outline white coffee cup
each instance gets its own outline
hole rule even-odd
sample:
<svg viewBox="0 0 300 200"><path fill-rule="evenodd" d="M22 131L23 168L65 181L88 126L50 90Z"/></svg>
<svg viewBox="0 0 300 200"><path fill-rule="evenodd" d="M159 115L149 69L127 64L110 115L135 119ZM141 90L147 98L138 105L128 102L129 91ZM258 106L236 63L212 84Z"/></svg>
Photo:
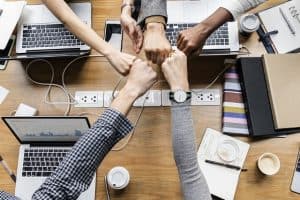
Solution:
<svg viewBox="0 0 300 200"><path fill-rule="evenodd" d="M245 36L249 36L252 33L258 30L259 26L260 26L260 22L257 16L253 14L244 14L240 19L239 28L240 26L240 31L241 35Z"/></svg>
<svg viewBox="0 0 300 200"><path fill-rule="evenodd" d="M259 168L260 172L266 175L270 175L268 176L274 175L279 172L280 166L280 162L279 157L272 153L263 153L259 158L257 162L258 170Z"/></svg>
<svg viewBox="0 0 300 200"><path fill-rule="evenodd" d="M129 173L127 169L123 167L118 166L113 168L108 172L107 177L107 182L109 186L113 189L117 190L121 190L127 187L129 183L130 179L130 177Z"/></svg>

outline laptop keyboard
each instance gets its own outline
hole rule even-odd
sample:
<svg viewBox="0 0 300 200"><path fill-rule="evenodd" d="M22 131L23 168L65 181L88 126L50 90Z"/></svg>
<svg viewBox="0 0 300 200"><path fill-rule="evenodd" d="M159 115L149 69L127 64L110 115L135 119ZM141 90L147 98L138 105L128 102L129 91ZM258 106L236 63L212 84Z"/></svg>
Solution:
<svg viewBox="0 0 300 200"><path fill-rule="evenodd" d="M75 46L86 45L82 42L75 36L69 31L65 28L63 24L39 24L37 25L23 25L23 31L22 48L32 48L53 47L73 47Z"/></svg>
<svg viewBox="0 0 300 200"><path fill-rule="evenodd" d="M29 177L46 177L50 176L53 171L57 168L59 164L67 154L70 150L71 149L61 148L63 149L55 148L32 148L28 149L25 149L24 154L24 159L22 172L22 176Z"/></svg>
<svg viewBox="0 0 300 200"><path fill-rule="evenodd" d="M206 41L205 46L228 46L229 44L229 36L228 25L229 24L225 23L214 32L210 35L210 36ZM168 24L167 27L166 31L166 35L171 44L171 46L177 46L177 38L180 31L181 33L181 31L192 27L196 25L195 23L190 23L188 24Z"/></svg>

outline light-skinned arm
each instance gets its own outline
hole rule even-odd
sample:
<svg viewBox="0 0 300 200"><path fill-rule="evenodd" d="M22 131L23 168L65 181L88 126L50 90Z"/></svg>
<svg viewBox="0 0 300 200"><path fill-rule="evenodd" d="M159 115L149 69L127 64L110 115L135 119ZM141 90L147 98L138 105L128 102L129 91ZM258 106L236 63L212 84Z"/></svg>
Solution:
<svg viewBox="0 0 300 200"><path fill-rule="evenodd" d="M121 23L123 28L132 41L134 49L136 53L140 53L141 49L144 48L145 54L148 60L155 64L161 64L169 54L171 50L171 46L169 42L166 38L165 31L165 27L167 20L166 0L141 0L141 5L140 7L138 21L132 18L132 11L131 6L124 6L122 10L121 17ZM134 0L123 0L123 5L134 5Z"/></svg>
<svg viewBox="0 0 300 200"><path fill-rule="evenodd" d="M75 35L82 41L98 52L106 56L109 61L112 65L120 74L124 75L128 74L131 66L133 62L134 56L125 53L121 53L121 52L115 49L101 38L95 31L80 20L64 0L42 0L51 12L52 11L55 16L65 25L67 29Z"/></svg>
<svg viewBox="0 0 300 200"><path fill-rule="evenodd" d="M133 128L129 121L126 117L131 108L134 101L148 90L156 81L156 73L147 63L140 60L137 60L133 65L129 74L127 82L118 95L114 100L111 105L94 124L92 128L85 133L74 146L71 151L59 166L34 194L32 200L49 199L57 200L62 199L77 199L79 195L87 189L93 180L93 176L99 166L106 155L116 143L127 135Z"/></svg>
<svg viewBox="0 0 300 200"><path fill-rule="evenodd" d="M141 28L140 25L138 25L136 20L132 17L132 9L134 4L134 0L123 0L122 6L123 5L124 5L122 9L121 15L120 19L121 23L123 29L129 37L131 39L135 53L140 53L143 43L143 33Z"/></svg>
<svg viewBox="0 0 300 200"><path fill-rule="evenodd" d="M76 143L72 149L60 164L57 169L53 172L33 195L32 200L49 199L53 200L70 199L77 199L81 193L88 189L93 179L94 174L106 155L116 143L127 135L134 128L126 117L131 108L134 101L143 94L155 83L157 76L156 72L145 62L136 59L132 67L125 86L121 89L119 94L114 100L111 105L94 124ZM0 199L11 200L21 200L22 197L19 198L0 190Z"/></svg>
<svg viewBox="0 0 300 200"><path fill-rule="evenodd" d="M185 200L211 200L211 197L208 186L199 166L196 151L196 142L191 111L190 100L183 103L177 103L172 100L171 114L173 153L180 178L180 182L183 194ZM183 52L177 51L162 64L162 70L168 83L169 83L171 90L175 92L177 90L189 91L188 75L187 68L187 58Z"/></svg>

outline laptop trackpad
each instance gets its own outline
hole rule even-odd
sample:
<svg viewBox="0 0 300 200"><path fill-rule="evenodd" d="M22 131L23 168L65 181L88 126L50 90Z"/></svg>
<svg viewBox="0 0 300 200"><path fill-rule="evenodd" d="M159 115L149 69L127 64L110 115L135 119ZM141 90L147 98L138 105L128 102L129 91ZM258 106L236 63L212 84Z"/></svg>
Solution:
<svg viewBox="0 0 300 200"><path fill-rule="evenodd" d="M43 183L46 179L47 178L38 178L31 177L27 178L22 178L18 180L16 184L16 188L15 195L23 200L31 200L31 198L33 194ZM82 193L77 200L94 200L95 198L95 194L96 178L96 174L88 190Z"/></svg>

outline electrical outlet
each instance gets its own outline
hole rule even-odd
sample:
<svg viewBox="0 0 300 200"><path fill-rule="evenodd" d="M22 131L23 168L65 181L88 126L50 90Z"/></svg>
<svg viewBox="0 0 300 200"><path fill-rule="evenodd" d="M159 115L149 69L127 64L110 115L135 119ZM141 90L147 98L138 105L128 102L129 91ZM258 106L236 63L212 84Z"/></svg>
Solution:
<svg viewBox="0 0 300 200"><path fill-rule="evenodd" d="M221 100L220 91L219 89L197 89L192 91L192 96L191 105L219 105L221 104Z"/></svg>
<svg viewBox="0 0 300 200"><path fill-rule="evenodd" d="M169 98L169 94L171 90L162 90L162 106L171 106L171 102Z"/></svg>
<svg viewBox="0 0 300 200"><path fill-rule="evenodd" d="M77 91L75 94L75 99L77 102L77 104L75 104L75 107L79 108L80 107L91 107L89 108L103 107L103 92L101 91Z"/></svg>
<svg viewBox="0 0 300 200"><path fill-rule="evenodd" d="M105 108L109 107L112 101L112 95L113 91L104 91L104 107L107 107ZM115 97L118 95L119 91L116 91L115 93Z"/></svg>
<svg viewBox="0 0 300 200"><path fill-rule="evenodd" d="M143 105L148 107L161 106L161 90L151 90L147 92L142 96L140 97L132 104L136 107L142 107ZM147 98L145 102L145 105L144 102L145 98Z"/></svg>

